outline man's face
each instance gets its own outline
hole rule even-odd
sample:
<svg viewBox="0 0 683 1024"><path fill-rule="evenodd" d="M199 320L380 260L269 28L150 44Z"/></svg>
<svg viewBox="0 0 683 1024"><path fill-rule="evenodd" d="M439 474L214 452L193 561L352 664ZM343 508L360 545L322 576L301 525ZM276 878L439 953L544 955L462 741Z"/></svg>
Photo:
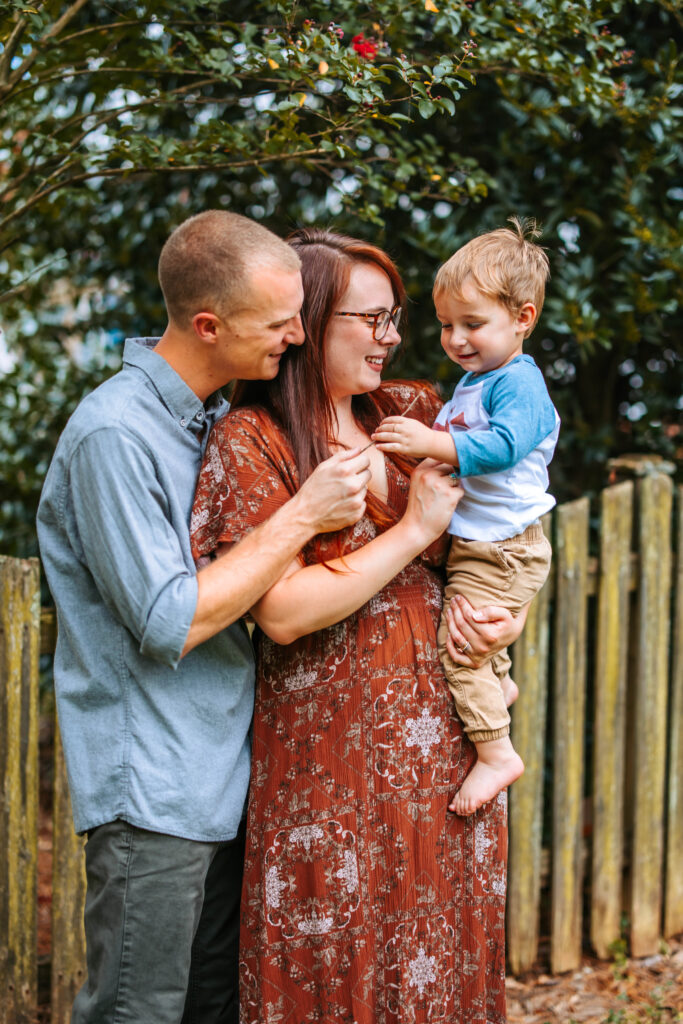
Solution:
<svg viewBox="0 0 683 1024"><path fill-rule="evenodd" d="M247 308L226 318L220 356L230 379L272 379L277 375L281 358L290 344L301 345L305 339L299 313L303 302L303 288L300 273L271 266L252 271Z"/></svg>

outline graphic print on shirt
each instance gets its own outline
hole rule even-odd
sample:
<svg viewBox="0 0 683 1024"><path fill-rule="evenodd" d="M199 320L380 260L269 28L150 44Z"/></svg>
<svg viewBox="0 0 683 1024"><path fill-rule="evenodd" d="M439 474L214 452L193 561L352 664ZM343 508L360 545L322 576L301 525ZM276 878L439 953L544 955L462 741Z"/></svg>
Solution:
<svg viewBox="0 0 683 1024"><path fill-rule="evenodd" d="M466 421L464 412L457 412L457 415L453 416L449 421L450 426L455 427L459 427L466 430L470 428Z"/></svg>

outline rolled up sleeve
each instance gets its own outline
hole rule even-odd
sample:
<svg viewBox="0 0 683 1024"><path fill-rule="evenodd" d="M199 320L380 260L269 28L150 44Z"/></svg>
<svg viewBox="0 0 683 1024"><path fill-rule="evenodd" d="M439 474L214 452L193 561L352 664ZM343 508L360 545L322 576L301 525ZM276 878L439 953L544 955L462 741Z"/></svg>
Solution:
<svg viewBox="0 0 683 1024"><path fill-rule="evenodd" d="M70 467L70 489L73 508L71 543L88 567L98 592L104 602L135 638L143 655L175 668L180 660L197 604L197 581L195 572L186 565L177 532L178 524L172 524L168 500L159 480L153 455L141 438L114 428L103 428L84 438L74 452Z"/></svg>

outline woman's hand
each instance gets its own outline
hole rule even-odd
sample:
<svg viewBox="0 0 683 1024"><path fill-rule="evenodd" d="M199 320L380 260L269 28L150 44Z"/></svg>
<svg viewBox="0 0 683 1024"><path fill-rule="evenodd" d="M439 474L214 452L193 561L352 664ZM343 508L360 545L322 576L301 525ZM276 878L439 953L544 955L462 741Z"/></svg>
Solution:
<svg viewBox="0 0 683 1024"><path fill-rule="evenodd" d="M453 474L451 466L428 459L419 464L411 476L407 507L402 522L416 526L424 536L424 547L428 546L446 530L454 510L463 494L463 488Z"/></svg>
<svg viewBox="0 0 683 1024"><path fill-rule="evenodd" d="M455 595L446 611L449 633L447 640L447 649L454 662L463 666L478 667L486 661L494 654L513 643L520 635L525 625L529 604L522 608L516 617L508 610L502 607L490 606L475 610L466 598L460 595Z"/></svg>

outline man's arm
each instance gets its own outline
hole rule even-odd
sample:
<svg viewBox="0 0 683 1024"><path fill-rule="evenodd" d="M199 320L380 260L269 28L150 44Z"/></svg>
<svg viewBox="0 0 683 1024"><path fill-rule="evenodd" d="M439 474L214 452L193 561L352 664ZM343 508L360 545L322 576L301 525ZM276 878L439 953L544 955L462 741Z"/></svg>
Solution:
<svg viewBox="0 0 683 1024"><path fill-rule="evenodd" d="M338 453L318 466L294 497L224 554L199 572L197 606L183 650L183 655L237 619L252 607L283 574L303 546L316 534L336 530L356 522L364 513L367 484L370 477L368 456L353 451Z"/></svg>
<svg viewBox="0 0 683 1024"><path fill-rule="evenodd" d="M426 462L416 468L411 477L407 508L400 521L361 547L323 565L290 566L290 571L272 587L252 609L252 615L264 632L279 644L288 644L302 636L341 621L364 604L444 531L463 492L452 479L448 466Z"/></svg>
<svg viewBox="0 0 683 1024"><path fill-rule="evenodd" d="M138 439L116 429L102 429L82 441L69 466L74 521L69 525L73 549L87 566L102 600L137 640L142 654L174 667L186 652L237 619L275 582L300 549L315 534L353 523L363 514L370 462L365 454L340 453L319 466L296 495L264 527L254 531L225 556L196 575L186 564L180 539L168 517L168 498L160 483L152 456Z"/></svg>

